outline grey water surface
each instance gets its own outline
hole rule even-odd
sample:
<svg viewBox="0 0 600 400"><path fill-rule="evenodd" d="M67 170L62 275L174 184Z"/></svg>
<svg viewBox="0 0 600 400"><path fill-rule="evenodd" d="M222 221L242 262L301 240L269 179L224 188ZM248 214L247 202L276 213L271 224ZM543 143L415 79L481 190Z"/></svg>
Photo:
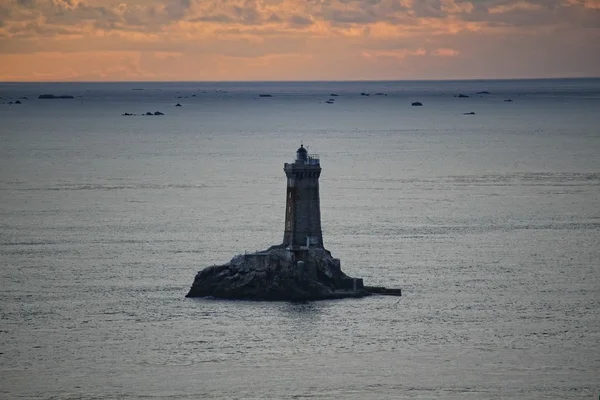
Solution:
<svg viewBox="0 0 600 400"><path fill-rule="evenodd" d="M597 399L600 392L600 79L559 80L400 82L110 83L0 84L0 399L389 399ZM321 156L321 210L325 246L341 261L344 272L364 278L367 284L403 288L403 298L383 297L304 303L239 302L184 298L199 268L228 261L236 254L262 249L282 241L286 183L282 164L291 161L300 142ZM75 99L37 100L42 93L74 95ZM148 111L162 111L164 116L139 116ZM7 104L23 96L22 104Z"/></svg>

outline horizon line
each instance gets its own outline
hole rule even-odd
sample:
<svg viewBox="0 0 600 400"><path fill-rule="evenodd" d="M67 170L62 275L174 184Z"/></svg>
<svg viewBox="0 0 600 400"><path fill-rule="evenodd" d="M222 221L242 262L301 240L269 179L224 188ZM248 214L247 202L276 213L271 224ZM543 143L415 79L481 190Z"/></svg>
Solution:
<svg viewBox="0 0 600 400"><path fill-rule="evenodd" d="M37 81L0 81L0 84L39 84L62 83L92 83L96 84L115 83L312 83L335 82L345 83L364 82L444 82L471 81L527 81L535 80L539 81L564 80L577 80L600 79L600 76L574 77L564 76L566 77L539 77L533 78L529 77L513 78L467 78L445 79L363 79L315 80L121 80L113 81L91 80L81 80L63 81L59 80Z"/></svg>

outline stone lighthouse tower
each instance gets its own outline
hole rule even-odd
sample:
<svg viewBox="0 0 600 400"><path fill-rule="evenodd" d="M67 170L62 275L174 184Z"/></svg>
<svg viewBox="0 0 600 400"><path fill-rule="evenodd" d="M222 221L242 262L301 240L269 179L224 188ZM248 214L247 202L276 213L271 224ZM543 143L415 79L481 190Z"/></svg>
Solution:
<svg viewBox="0 0 600 400"><path fill-rule="evenodd" d="M319 190L319 179L321 171L319 157L315 154L309 155L307 149L301 145L296 154L294 163L284 163L284 169L287 179L286 212L283 246L292 250L308 249L310 248L323 249L323 243L321 225Z"/></svg>
<svg viewBox="0 0 600 400"><path fill-rule="evenodd" d="M366 296L374 293L401 296L401 290L364 286L362 279L348 276L341 269L340 260L333 257L329 251L324 248L321 227L319 188L319 179L321 171L319 157L315 154L310 155L302 144L296 154L296 158L293 163L284 163L284 169L287 179L285 226L284 236L282 245L274 245L263 251L241 254L234 257L228 263L207 267L197 273L192 286L186 297L212 297L233 299L301 301Z"/></svg>

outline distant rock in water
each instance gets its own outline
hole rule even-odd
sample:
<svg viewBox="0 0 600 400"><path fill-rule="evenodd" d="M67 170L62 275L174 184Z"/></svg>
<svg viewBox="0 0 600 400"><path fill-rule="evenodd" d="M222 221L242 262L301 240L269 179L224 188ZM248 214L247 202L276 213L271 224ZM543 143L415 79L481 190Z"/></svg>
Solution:
<svg viewBox="0 0 600 400"><path fill-rule="evenodd" d="M329 104L334 104L335 102L334 101L330 99L331 100L329 100L324 103Z"/></svg>
<svg viewBox="0 0 600 400"><path fill-rule="evenodd" d="M151 112L146 112L146 114L144 115L148 116L152 116L155 114Z"/></svg>
<svg viewBox="0 0 600 400"><path fill-rule="evenodd" d="M505 99L504 102L513 102L513 100L511 99Z"/></svg>
<svg viewBox="0 0 600 400"><path fill-rule="evenodd" d="M470 96L464 94L460 94L456 97L461 98L469 98Z"/></svg>
<svg viewBox="0 0 600 400"><path fill-rule="evenodd" d="M28 100L29 99L25 96L21 97L20 99L24 100Z"/></svg>
<svg viewBox="0 0 600 400"><path fill-rule="evenodd" d="M165 114L159 111L155 111L154 114L156 116L160 116Z"/></svg>
<svg viewBox="0 0 600 400"><path fill-rule="evenodd" d="M480 95L484 94L488 95L486 94L492 94L488 91L480 91L476 92L476 94L480 94Z"/></svg>
<svg viewBox="0 0 600 400"><path fill-rule="evenodd" d="M387 96L387 95L386 93L379 92L374 94L376 95L374 96Z"/></svg>
<svg viewBox="0 0 600 400"><path fill-rule="evenodd" d="M335 93L331 93L330 96L331 97L335 97L339 96L339 95Z"/></svg>
<svg viewBox="0 0 600 400"><path fill-rule="evenodd" d="M38 99L74 99L74 96L68 95L61 95L57 96L52 94L41 94L43 95L39 95Z"/></svg>
<svg viewBox="0 0 600 400"><path fill-rule="evenodd" d="M361 92L360 95L363 96L370 96L370 94L365 92Z"/></svg>
<svg viewBox="0 0 600 400"><path fill-rule="evenodd" d="M411 106L422 106L424 105L420 102L416 101L417 102L413 102L412 101Z"/></svg>
<svg viewBox="0 0 600 400"><path fill-rule="evenodd" d="M16 104L21 104L23 103L19 100L17 100L13 103Z"/></svg>
<svg viewBox="0 0 600 400"><path fill-rule="evenodd" d="M259 94L259 97L274 97L270 94Z"/></svg>
<svg viewBox="0 0 600 400"><path fill-rule="evenodd" d="M463 113L463 115L475 115L475 112L466 112L468 113Z"/></svg>
<svg viewBox="0 0 600 400"><path fill-rule="evenodd" d="M122 116L134 116L137 114L127 113L128 112L124 113L123 112Z"/></svg>
<svg viewBox="0 0 600 400"><path fill-rule="evenodd" d="M174 106L178 107L182 107L183 106L179 103L178 103Z"/></svg>

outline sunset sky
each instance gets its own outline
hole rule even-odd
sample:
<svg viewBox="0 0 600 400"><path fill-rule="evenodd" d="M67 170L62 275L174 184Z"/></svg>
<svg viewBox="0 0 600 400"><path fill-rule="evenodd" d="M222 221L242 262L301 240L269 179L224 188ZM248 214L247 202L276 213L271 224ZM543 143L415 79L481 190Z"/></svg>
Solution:
<svg viewBox="0 0 600 400"><path fill-rule="evenodd" d="M0 0L0 81L159 81L268 80L347 80L584 77L600 76L600 0L205 0Z"/></svg>

